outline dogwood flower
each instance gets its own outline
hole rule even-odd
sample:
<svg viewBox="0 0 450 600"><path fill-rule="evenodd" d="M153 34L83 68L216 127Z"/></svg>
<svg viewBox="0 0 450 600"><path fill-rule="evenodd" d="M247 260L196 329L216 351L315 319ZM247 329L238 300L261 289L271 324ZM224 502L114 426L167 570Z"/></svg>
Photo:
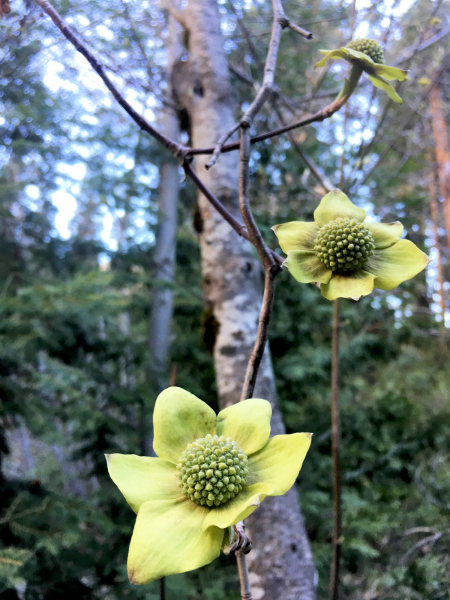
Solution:
<svg viewBox="0 0 450 600"><path fill-rule="evenodd" d="M266 496L275 496L285 494L294 484L311 442L311 433L297 433L270 437L271 404L263 399L249 399L222 410L218 415L205 403L195 396L178 387L169 387L158 396L154 412L154 448L159 458L117 454L107 455L109 474L137 516L128 554L128 571L130 582L137 584L144 584L167 575L189 571L210 563L218 556L229 528L249 516Z"/></svg>
<svg viewBox="0 0 450 600"><path fill-rule="evenodd" d="M380 45L377 41L368 39L358 39L349 43L347 46L332 50L318 50L326 56L314 66L317 67L324 67L329 59L344 59L352 65L350 76L344 88L347 92L347 97L353 92L359 79L363 72L367 73L373 85L385 91L391 99L398 103L402 103L402 100L393 87L389 82L393 80L404 81L407 77L408 72L395 67L384 65L384 54Z"/></svg>
<svg viewBox="0 0 450 600"><path fill-rule="evenodd" d="M355 206L344 193L337 189L324 196L314 213L314 222L295 221L277 225L272 228L278 238L280 246L287 256L283 266L287 268L296 280L302 283L320 282L321 294L330 301L340 297L357 299L371 293L374 287L385 290L392 290L404 281L412 278L425 268L429 261L428 257L410 241L401 238L403 227L400 222L386 224L380 223L363 223L367 214L364 210Z"/></svg>

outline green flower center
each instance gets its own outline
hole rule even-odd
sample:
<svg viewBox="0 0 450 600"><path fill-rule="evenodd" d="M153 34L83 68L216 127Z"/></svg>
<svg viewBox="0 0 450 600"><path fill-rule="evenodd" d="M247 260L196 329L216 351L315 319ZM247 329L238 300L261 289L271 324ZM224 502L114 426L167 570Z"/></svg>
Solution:
<svg viewBox="0 0 450 600"><path fill-rule="evenodd" d="M368 258L373 255L375 245L373 237L370 231L361 223L354 219L338 218L320 228L315 241L314 250L316 255L325 266L335 272L341 274L354 271L363 267Z"/></svg>
<svg viewBox="0 0 450 600"><path fill-rule="evenodd" d="M346 47L363 53L369 56L375 63L382 64L384 63L384 54L381 45L375 40L368 39L364 38L365 39L359 39L352 41L346 45Z"/></svg>
<svg viewBox="0 0 450 600"><path fill-rule="evenodd" d="M236 496L244 487L248 473L248 458L231 438L208 435L204 438L200 438L189 444L181 456L177 465L179 484L186 497L199 505L211 507L217 507L227 502Z"/></svg>

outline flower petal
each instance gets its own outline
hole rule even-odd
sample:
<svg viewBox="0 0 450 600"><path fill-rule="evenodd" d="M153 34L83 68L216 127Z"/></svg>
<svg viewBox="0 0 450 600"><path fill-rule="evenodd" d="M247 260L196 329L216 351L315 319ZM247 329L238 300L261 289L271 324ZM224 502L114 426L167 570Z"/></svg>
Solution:
<svg viewBox="0 0 450 600"><path fill-rule="evenodd" d="M281 248L286 254L291 250L313 250L314 246L314 241L319 228L315 222L308 222L295 221L273 226L272 229L277 237Z"/></svg>
<svg viewBox="0 0 450 600"><path fill-rule="evenodd" d="M408 71L400 69L394 67L381 64L375 64L374 69L375 75L380 76L387 80L394 80L403 81L408 78Z"/></svg>
<svg viewBox="0 0 450 600"><path fill-rule="evenodd" d="M426 267L430 259L414 244L411 241L402 239L391 247L375 251L374 255L369 259L365 266L368 270L376 276L374 287L387 290L395 289L402 282L412 278Z"/></svg>
<svg viewBox="0 0 450 600"><path fill-rule="evenodd" d="M325 54L325 57L320 61L314 65L314 68L321 67L325 66L329 59L336 59L334 60L342 59L346 59L348 54L347 49L340 48L342 49L326 50L319 50L320 53Z"/></svg>
<svg viewBox="0 0 450 600"><path fill-rule="evenodd" d="M247 456L259 450L267 443L270 433L270 424L272 408L269 402L265 400L252 398L235 404L226 408L219 413L217 417L217 435L221 435L232 438Z"/></svg>
<svg viewBox="0 0 450 600"><path fill-rule="evenodd" d="M396 92L393 86L386 81L382 77L374 75L369 75L370 80L374 86L381 89L386 92L391 99L397 103L402 104L402 99Z"/></svg>
<svg viewBox="0 0 450 600"><path fill-rule="evenodd" d="M325 285L321 284L321 292L323 296L329 300L334 300L337 298L351 298L356 300L363 296L370 294L373 290L374 286L375 275L365 271L361 270L345 275L341 275L333 274L329 283ZM364 266L368 269L368 263Z"/></svg>
<svg viewBox="0 0 450 600"><path fill-rule="evenodd" d="M293 433L295 434L277 435L270 439L266 446L257 453L251 456L248 464L249 470L248 483L264 483L269 485L273 488L269 495L274 496L285 494L294 484L310 446L312 434L308 433Z"/></svg>
<svg viewBox="0 0 450 600"><path fill-rule="evenodd" d="M208 514L209 510L186 499L182 501L153 500L143 504L139 510L130 545L128 559L128 573L131 583L140 584L145 584L167 575L186 572L208 564L218 557L220 553L224 532L216 527L209 527L206 531L201 528L205 518Z"/></svg>
<svg viewBox="0 0 450 600"><path fill-rule="evenodd" d="M205 437L209 433L214 435L216 427L216 414L208 405L194 395L181 388L174 386L163 391L157 398L153 415L154 431L154 449L159 457L176 464L188 444L199 438Z"/></svg>
<svg viewBox="0 0 450 600"><path fill-rule="evenodd" d="M204 529L214 526L224 529L233 525L246 518L253 513L265 497L273 493L273 486L265 483L257 483L246 487L235 497L221 506L213 508L206 517L203 524Z"/></svg>
<svg viewBox="0 0 450 600"><path fill-rule="evenodd" d="M365 223L365 225L372 235L373 236L376 248L388 248L400 240L403 230L403 226L399 221L391 223Z"/></svg>
<svg viewBox="0 0 450 600"><path fill-rule="evenodd" d="M172 499L184 497L178 483L177 472L173 464L158 458L133 455L112 454L106 456L109 474L111 478L136 514L141 505L149 500Z"/></svg>
<svg viewBox="0 0 450 600"><path fill-rule="evenodd" d="M358 60L370 66L372 66L375 64L371 57L368 55L362 52L346 47L349 56Z"/></svg>
<svg viewBox="0 0 450 600"><path fill-rule="evenodd" d="M314 212L314 218L317 224L321 227L325 225L329 222L340 217L342 218L355 219L363 223L366 215L365 211L355 206L343 192L338 189L335 189L324 196L319 205Z"/></svg>
<svg viewBox="0 0 450 600"><path fill-rule="evenodd" d="M330 280L332 273L318 258L314 252L303 251L299 250L293 250L289 252L287 257L283 264L286 267L296 280L302 283L306 283L317 282L326 283Z"/></svg>

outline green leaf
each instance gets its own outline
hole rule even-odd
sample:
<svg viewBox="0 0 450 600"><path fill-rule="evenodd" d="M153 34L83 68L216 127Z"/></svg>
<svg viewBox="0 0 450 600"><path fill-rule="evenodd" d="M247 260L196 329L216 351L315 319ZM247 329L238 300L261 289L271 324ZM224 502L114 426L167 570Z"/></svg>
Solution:
<svg viewBox="0 0 450 600"><path fill-rule="evenodd" d="M402 282L412 278L424 269L429 262L429 258L414 244L411 241L402 239L391 247L375 251L374 255L369 259L365 266L366 269L376 276L374 284L376 288L387 290L391 290L398 286Z"/></svg>
<svg viewBox="0 0 450 600"><path fill-rule="evenodd" d="M319 259L314 252L310 252L297 250L291 250L282 266L287 268L294 278L301 283L306 283L317 282L326 283L330 280L332 273Z"/></svg>
<svg viewBox="0 0 450 600"><path fill-rule="evenodd" d="M396 92L392 85L385 80L381 77L377 76L369 75L370 80L374 86L381 89L386 92L391 99L397 103L402 104L402 99Z"/></svg>
<svg viewBox="0 0 450 600"><path fill-rule="evenodd" d="M323 59L314 65L314 68L321 67L325 66L328 60L332 59L336 60L341 59L346 59L347 55L347 49L340 48L342 49L326 50L321 49L318 51L326 56Z"/></svg>
<svg viewBox="0 0 450 600"><path fill-rule="evenodd" d="M334 300L338 298L351 298L357 300L361 297L369 294L373 291L374 285L375 275L365 271L361 270L355 273L351 273L344 275L333 274L329 283L325 285L321 284L321 292L323 296L329 300Z"/></svg>
<svg viewBox="0 0 450 600"><path fill-rule="evenodd" d="M391 223L373 223L367 222L364 224L373 236L376 248L386 248L391 246L400 240L403 230L403 226L399 221Z"/></svg>
<svg viewBox="0 0 450 600"><path fill-rule="evenodd" d="M274 490L269 494L275 496L285 494L292 486L295 482L311 444L312 433L295 433L287 435L278 435L271 438L266 446L258 452L250 457L249 462L249 475L248 482L263 483L270 485Z"/></svg>
<svg viewBox="0 0 450 600"><path fill-rule="evenodd" d="M219 507L211 509L209 513L206 517L203 524L204 529L214 526L224 529L237 523L246 518L256 510L265 497L272 494L274 488L270 485L265 483L258 483L246 486L239 494L229 501Z"/></svg>
<svg viewBox="0 0 450 600"><path fill-rule="evenodd" d="M277 237L281 248L285 254L292 250L308 250L312 251L314 247L314 243L319 227L315 222L292 221L292 222L285 223L273 226L272 229Z"/></svg>
<svg viewBox="0 0 450 600"><path fill-rule="evenodd" d="M364 210L356 207L344 193L338 189L335 189L324 196L319 205L314 212L314 218L317 224L321 227L325 225L329 222L338 218L342 218L355 219L361 222L364 221L366 214Z"/></svg>
<svg viewBox="0 0 450 600"><path fill-rule="evenodd" d="M384 79L391 81L392 80L405 81L408 77L408 71L400 69L390 66L380 64L376 64L373 69L376 76L380 76Z"/></svg>
<svg viewBox="0 0 450 600"><path fill-rule="evenodd" d="M128 573L131 583L140 584L145 584L167 575L184 572L196 569L209 563L219 556L224 533L221 529L213 526L203 529L202 527L209 510L194 503L189 500L182 501L176 500L165 501L161 500L153 500L143 504L139 511L130 545L128 560Z"/></svg>
<svg viewBox="0 0 450 600"><path fill-rule="evenodd" d="M353 58L358 60L360 62L365 63L368 67L373 67L375 64L371 57L368 55L362 52L347 47L345 48L347 51L349 56Z"/></svg>
<svg viewBox="0 0 450 600"><path fill-rule="evenodd" d="M221 411L217 417L217 435L221 435L232 438L247 456L259 450L267 443L270 433L270 424L272 412L272 407L268 401L260 399L248 399L237 403Z"/></svg>
<svg viewBox="0 0 450 600"><path fill-rule="evenodd" d="M154 430L154 448L159 457L176 464L189 443L204 437L209 433L213 435L216 433L216 414L207 404L192 394L178 387L174 386L163 391L158 397L156 402L153 416Z"/></svg>
<svg viewBox="0 0 450 600"><path fill-rule="evenodd" d="M134 512L138 512L141 505L150 500L185 498L179 486L176 468L173 464L158 458L133 455L112 454L106 456L110 476L119 489Z"/></svg>

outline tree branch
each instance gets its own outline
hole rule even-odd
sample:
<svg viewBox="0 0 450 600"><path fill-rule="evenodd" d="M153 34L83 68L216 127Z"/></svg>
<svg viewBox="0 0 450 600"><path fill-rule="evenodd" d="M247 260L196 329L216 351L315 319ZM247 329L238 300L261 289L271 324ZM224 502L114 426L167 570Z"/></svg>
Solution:
<svg viewBox="0 0 450 600"><path fill-rule="evenodd" d="M335 100L324 108L309 116L293 123L256 136L250 139L250 145L272 138L292 130L306 126L315 122L321 122L333 116L345 103L346 99L341 98ZM216 147L208 147L206 148L188 148L186 152L188 156L211 154L215 151ZM222 146L221 153L225 153L236 150L240 148L240 142L235 142Z"/></svg>
<svg viewBox="0 0 450 600"><path fill-rule="evenodd" d="M249 169L250 147L250 131L248 126L244 124L241 128L241 146L239 180L239 203L242 215L252 242L258 252L263 264L265 272L265 281L263 301L261 309L256 340L248 364L244 383L241 395L241 401L252 396L267 340L268 330L273 307L275 288L275 277L282 269L274 260L273 254L264 241L250 209L249 196Z"/></svg>
<svg viewBox="0 0 450 600"><path fill-rule="evenodd" d="M199 178L190 165L186 156L188 149L172 140L157 130L129 104L107 75L102 64L76 35L58 13L47 0L35 0L50 17L63 34L86 59L103 81L115 99L130 116L140 128L159 142L176 158L181 162L187 176L191 178L194 183L211 203L238 234L251 241L245 226L234 218L218 199ZM273 251L270 251L275 262L280 265L285 260Z"/></svg>
<svg viewBox="0 0 450 600"><path fill-rule="evenodd" d="M238 128L245 125L249 127L252 123L254 118L261 108L273 90L274 86L274 79L280 41L282 30L287 27L294 28L298 33L302 32L307 39L312 39L312 34L301 28L290 23L285 14L280 0L272 0L273 13L273 17L270 42L264 68L263 82L254 99L250 106L242 117L239 123L235 125L225 134L221 138L213 150L211 159L204 167L209 170L217 161L228 139L236 132Z"/></svg>

